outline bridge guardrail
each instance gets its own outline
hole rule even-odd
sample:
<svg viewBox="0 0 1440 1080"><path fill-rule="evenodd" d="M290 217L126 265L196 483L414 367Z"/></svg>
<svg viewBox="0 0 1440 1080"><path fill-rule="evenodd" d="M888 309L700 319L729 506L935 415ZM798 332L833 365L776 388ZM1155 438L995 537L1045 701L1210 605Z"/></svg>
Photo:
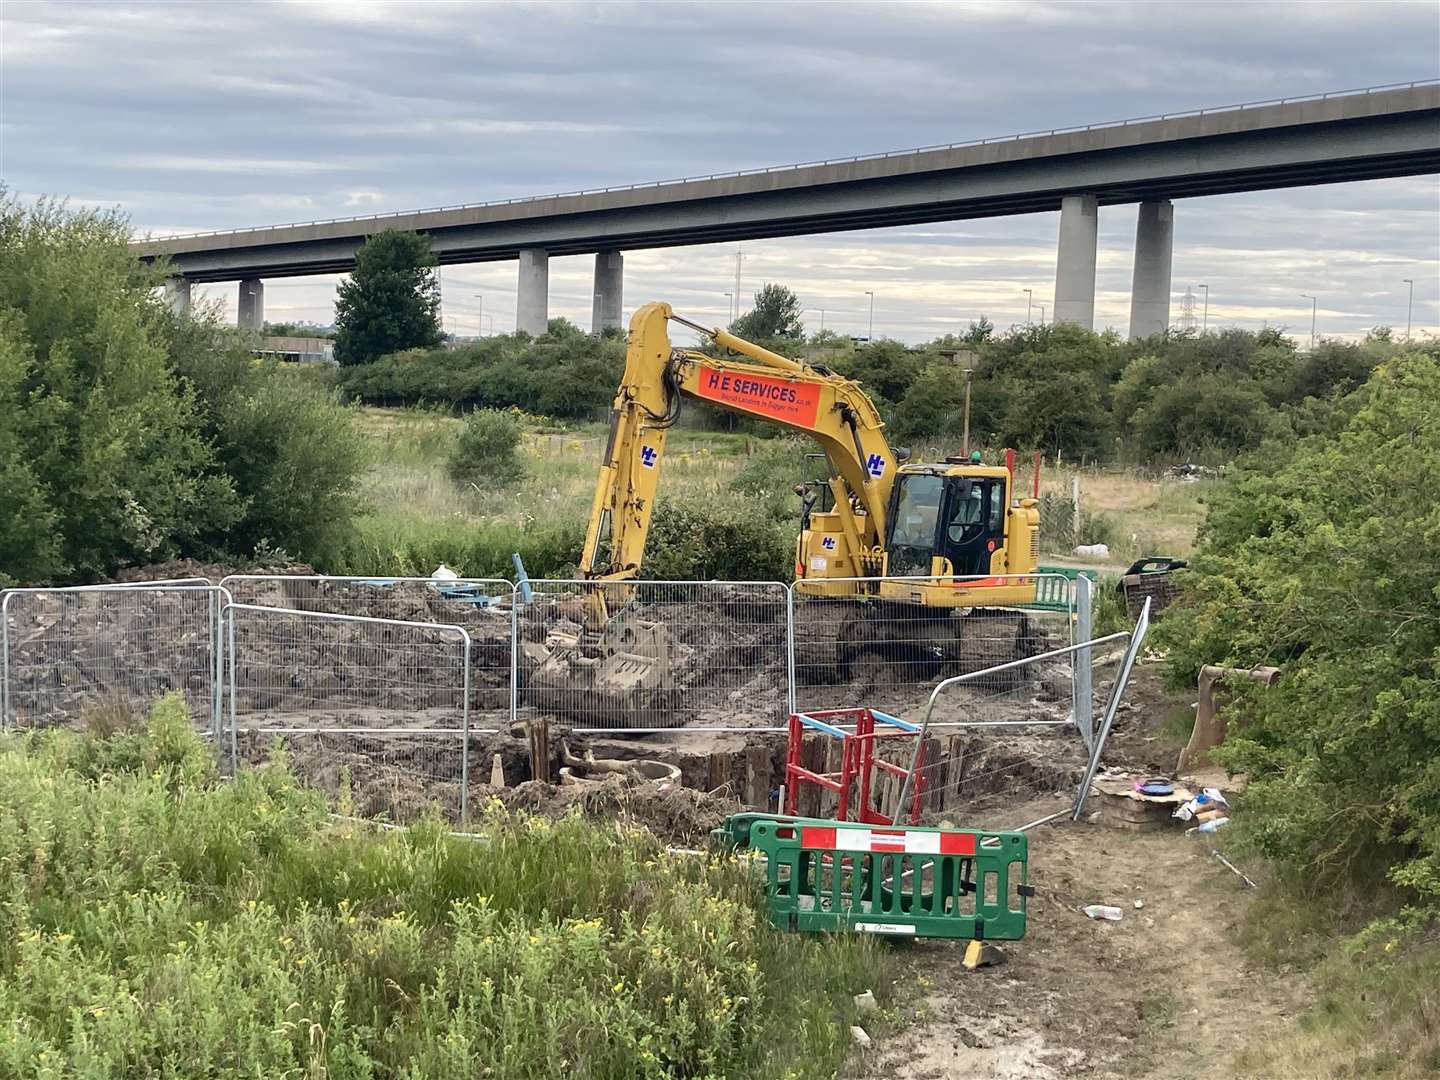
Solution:
<svg viewBox="0 0 1440 1080"><path fill-rule="evenodd" d="M1129 126L1134 124L1242 111L1263 107L1360 96L1386 91L1440 85L1440 79L1424 79L1396 83L1149 115L1083 125L1076 125L880 152L627 184L388 212L380 214L344 216L264 226L170 234L153 240L176 240L337 223L386 220L422 214L539 202L554 199L663 187L668 185L793 171L798 169L879 160L911 154L1004 143L1027 139Z"/></svg>

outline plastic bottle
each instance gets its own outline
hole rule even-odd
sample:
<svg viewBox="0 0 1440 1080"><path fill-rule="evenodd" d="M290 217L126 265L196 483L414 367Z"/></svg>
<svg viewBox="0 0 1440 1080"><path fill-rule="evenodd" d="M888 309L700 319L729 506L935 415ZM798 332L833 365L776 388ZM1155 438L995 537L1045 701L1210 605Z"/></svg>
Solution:
<svg viewBox="0 0 1440 1080"><path fill-rule="evenodd" d="M1187 831L1188 832L1214 833L1229 822L1229 817L1221 817L1206 822Z"/></svg>
<svg viewBox="0 0 1440 1080"><path fill-rule="evenodd" d="M1120 921L1123 914L1121 909L1117 907L1104 905L1088 905L1081 910L1091 919L1114 921Z"/></svg>

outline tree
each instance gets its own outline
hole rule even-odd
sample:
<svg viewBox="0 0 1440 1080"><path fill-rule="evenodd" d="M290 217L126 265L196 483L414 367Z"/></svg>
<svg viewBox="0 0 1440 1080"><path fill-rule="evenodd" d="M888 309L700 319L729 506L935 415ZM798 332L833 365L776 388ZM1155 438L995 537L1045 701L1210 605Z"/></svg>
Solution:
<svg viewBox="0 0 1440 1080"><path fill-rule="evenodd" d="M274 323L266 321L263 326L262 333L266 336L310 338L315 339L334 339L334 329L306 322L284 322Z"/></svg>
<svg viewBox="0 0 1440 1080"><path fill-rule="evenodd" d="M735 321L730 328L736 335L752 340L783 338L797 340L803 338L803 326L800 320L801 305L799 299L793 291L783 285L767 283L754 296L753 309Z"/></svg>
<svg viewBox="0 0 1440 1080"><path fill-rule="evenodd" d="M1071 457L1102 454L1107 450L1112 427L1099 382L1090 374L1060 370L1045 380L1029 379L1014 385L1009 398L1001 432L1005 444L1027 449L1040 448L1053 455L1060 451Z"/></svg>
<svg viewBox="0 0 1440 1080"><path fill-rule="evenodd" d="M1237 818L1248 825L1244 837L1266 854L1299 867L1313 886L1351 872L1373 891L1376 861L1388 861L1390 880L1433 906L1440 905L1440 595L1434 572L1440 561L1440 445L1440 363L1418 351L1386 361L1345 401L1345 419L1337 432L1271 441L1230 471L1211 499L1186 595L1156 628L1173 683L1191 685L1201 664L1280 665L1283 673L1275 688L1237 694L1237 719L1248 719L1212 757L1250 777Z"/></svg>
<svg viewBox="0 0 1440 1080"><path fill-rule="evenodd" d="M1270 408L1260 387L1252 381L1233 380L1217 374L1203 374L1156 388L1148 403L1136 411L1129 427L1135 447L1148 459L1184 457L1223 461L1259 444L1269 434L1278 434L1279 415Z"/></svg>
<svg viewBox="0 0 1440 1080"><path fill-rule="evenodd" d="M979 346L993 339L995 330L994 324L982 313L978 322L970 322L968 330L964 337L965 343L971 346Z"/></svg>
<svg viewBox="0 0 1440 1080"><path fill-rule="evenodd" d="M440 288L434 268L437 264L426 237L416 233L387 230L369 238L357 251L355 271L339 286L335 310L335 358L340 365L365 364L385 355L410 348L439 346L442 337L439 321Z"/></svg>

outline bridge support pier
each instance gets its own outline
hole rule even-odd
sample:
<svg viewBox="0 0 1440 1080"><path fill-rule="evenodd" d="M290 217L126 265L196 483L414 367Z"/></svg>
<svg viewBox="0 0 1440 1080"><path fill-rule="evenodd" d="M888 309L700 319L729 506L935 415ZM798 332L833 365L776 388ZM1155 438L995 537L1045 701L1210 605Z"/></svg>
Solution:
<svg viewBox="0 0 1440 1080"><path fill-rule="evenodd" d="M1170 200L1143 201L1139 207L1136 236L1129 335L1131 339L1142 339L1168 330L1172 274L1173 234L1173 205Z"/></svg>
<svg viewBox="0 0 1440 1080"><path fill-rule="evenodd" d="M260 331L263 327L264 319L264 287L262 279L253 278L240 280L237 319L238 328Z"/></svg>
<svg viewBox="0 0 1440 1080"><path fill-rule="evenodd" d="M546 332L548 320L548 252L543 249L520 249L517 295L516 329L538 337Z"/></svg>
<svg viewBox="0 0 1440 1080"><path fill-rule="evenodd" d="M595 301L590 307L590 334L601 334L625 324L621 300L625 285L625 256L617 251L595 251Z"/></svg>
<svg viewBox="0 0 1440 1080"><path fill-rule="evenodd" d="M1092 329L1094 320L1098 211L1097 198L1092 195L1063 196L1059 229L1053 321L1057 323L1066 322Z"/></svg>
<svg viewBox="0 0 1440 1080"><path fill-rule="evenodd" d="M592 315L592 333L597 335L609 329L623 327L622 301L623 283L623 254L617 251L601 251L595 257Z"/></svg>
<svg viewBox="0 0 1440 1080"><path fill-rule="evenodd" d="M167 278L164 284L164 294L166 301L173 311L178 314L185 314L191 306L191 284L188 279L178 276Z"/></svg>

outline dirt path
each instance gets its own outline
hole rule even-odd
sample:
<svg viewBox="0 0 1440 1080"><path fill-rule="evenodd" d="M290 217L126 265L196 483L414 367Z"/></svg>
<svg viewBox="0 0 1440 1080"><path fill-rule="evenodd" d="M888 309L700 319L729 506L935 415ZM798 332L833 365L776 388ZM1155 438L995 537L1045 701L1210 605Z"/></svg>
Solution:
<svg viewBox="0 0 1440 1080"><path fill-rule="evenodd" d="M1223 837L1187 837L1181 828L1145 833L1065 819L1030 832L1029 869L1037 894L1029 902L1026 938L1004 946L1007 962L974 973L963 970L961 946L924 941L907 946L924 1002L918 1022L853 1056L845 1075L855 1078L1049 1080L1070 1077L1182 1080L1233 1076L1234 1053L1277 1031L1308 1004L1305 979L1250 965L1236 938L1255 893L1211 855ZM1107 762L1144 770L1169 771L1178 747L1162 722L1188 695L1165 692L1152 665L1139 673L1105 757ZM1009 828L1062 808L1063 797L1005 808ZM1078 909L1094 902L1123 908L1120 922L1091 921Z"/></svg>
<svg viewBox="0 0 1440 1080"><path fill-rule="evenodd" d="M1032 832L1030 867L1037 894L1031 901L1026 939L1006 946L1006 963L974 973L963 970L961 947L928 942L911 946L926 1005L921 1023L884 1040L851 1062L851 1077L972 1078L1150 1077L1171 1079L1230 1076L1233 1052L1275 1031L1304 1005L1305 983L1297 976L1282 977L1248 965L1233 932L1251 900L1251 890L1210 855L1211 843L1172 833L1138 833L1069 822ZM1119 923L1091 921L1076 909L1098 901L1125 909Z"/></svg>

